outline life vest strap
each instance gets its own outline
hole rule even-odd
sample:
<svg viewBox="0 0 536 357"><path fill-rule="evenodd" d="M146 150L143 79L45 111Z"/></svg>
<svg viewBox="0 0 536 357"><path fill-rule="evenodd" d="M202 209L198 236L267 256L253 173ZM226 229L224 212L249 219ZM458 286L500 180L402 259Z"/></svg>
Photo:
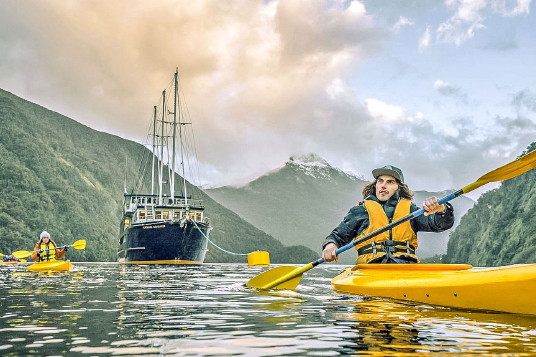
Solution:
<svg viewBox="0 0 536 357"><path fill-rule="evenodd" d="M377 243L373 241L369 244L362 247L357 250L359 255L366 254L376 254L378 251L387 253L387 255L391 255L395 253L400 253L415 254L415 248L408 241L404 242L391 240L387 240ZM406 248L400 248L400 246L404 246Z"/></svg>

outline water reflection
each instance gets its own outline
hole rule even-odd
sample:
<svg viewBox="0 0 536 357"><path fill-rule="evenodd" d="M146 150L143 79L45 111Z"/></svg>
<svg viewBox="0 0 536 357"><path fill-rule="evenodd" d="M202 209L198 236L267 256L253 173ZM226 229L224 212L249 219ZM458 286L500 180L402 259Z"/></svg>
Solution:
<svg viewBox="0 0 536 357"><path fill-rule="evenodd" d="M414 356L427 355L432 352L442 355L478 354L498 355L503 354L509 355L521 353L531 355L536 351L536 341L533 337L535 332L536 320L531 316L511 314L474 312L421 305L414 305L381 299L372 299L351 303L354 311L337 314L338 323L349 326L356 331L356 335L350 341L359 355L403 356L408 355Z"/></svg>
<svg viewBox="0 0 536 357"><path fill-rule="evenodd" d="M145 356L177 355L184 356L273 356L388 355L397 356L493 354L518 355L536 353L536 322L533 316L462 311L340 294L332 291L329 280L341 270L333 266L313 270L305 275L297 291L259 291L245 287L245 282L264 270L243 265L221 264L197 266L144 266L109 264L77 264L76 271L50 274L37 274L18 269L0 270L0 352L3 356L41 356L45 355L94 356L126 355Z"/></svg>

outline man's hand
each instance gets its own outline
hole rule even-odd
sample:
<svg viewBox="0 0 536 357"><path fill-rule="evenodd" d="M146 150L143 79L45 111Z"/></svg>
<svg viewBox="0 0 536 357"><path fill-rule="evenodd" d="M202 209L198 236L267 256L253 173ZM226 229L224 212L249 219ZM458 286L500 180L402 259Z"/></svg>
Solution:
<svg viewBox="0 0 536 357"><path fill-rule="evenodd" d="M335 253L338 248L336 244L332 243L328 243L324 248L322 252L322 259L327 262L336 261L338 261L338 257L336 253Z"/></svg>
<svg viewBox="0 0 536 357"><path fill-rule="evenodd" d="M425 211L424 215L427 216L434 213L439 212L445 212L447 207L443 204L438 204L438 200L437 197L433 196L431 197L426 199L423 203L423 208Z"/></svg>

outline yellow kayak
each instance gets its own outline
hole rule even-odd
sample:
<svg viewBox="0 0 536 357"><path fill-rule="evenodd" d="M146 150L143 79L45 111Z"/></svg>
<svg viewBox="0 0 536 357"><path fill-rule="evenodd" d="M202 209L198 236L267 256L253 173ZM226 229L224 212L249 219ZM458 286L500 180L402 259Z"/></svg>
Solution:
<svg viewBox="0 0 536 357"><path fill-rule="evenodd" d="M61 260L55 260L53 261L49 261L37 262L32 264L27 267L27 270L32 271L68 271L72 270L74 266L69 260L65 261Z"/></svg>
<svg viewBox="0 0 536 357"><path fill-rule="evenodd" d="M474 268L470 265L460 264L361 264L345 269L341 274L332 279L332 285L337 291L368 296L384 297L466 309L480 309L514 313L536 314L536 264L525 264L496 267Z"/></svg>
<svg viewBox="0 0 536 357"><path fill-rule="evenodd" d="M4 262L1 262L0 265L17 265L21 262L15 261L8 261Z"/></svg>

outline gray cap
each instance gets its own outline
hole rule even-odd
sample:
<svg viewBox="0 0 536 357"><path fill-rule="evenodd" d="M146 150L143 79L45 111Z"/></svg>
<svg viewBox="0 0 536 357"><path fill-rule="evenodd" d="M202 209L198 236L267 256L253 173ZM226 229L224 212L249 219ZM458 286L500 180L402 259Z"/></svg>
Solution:
<svg viewBox="0 0 536 357"><path fill-rule="evenodd" d="M402 183L404 183L404 178L401 170L398 168L390 165L386 165L386 166L379 168L373 170L372 173L375 179L382 175L388 175L393 177Z"/></svg>

